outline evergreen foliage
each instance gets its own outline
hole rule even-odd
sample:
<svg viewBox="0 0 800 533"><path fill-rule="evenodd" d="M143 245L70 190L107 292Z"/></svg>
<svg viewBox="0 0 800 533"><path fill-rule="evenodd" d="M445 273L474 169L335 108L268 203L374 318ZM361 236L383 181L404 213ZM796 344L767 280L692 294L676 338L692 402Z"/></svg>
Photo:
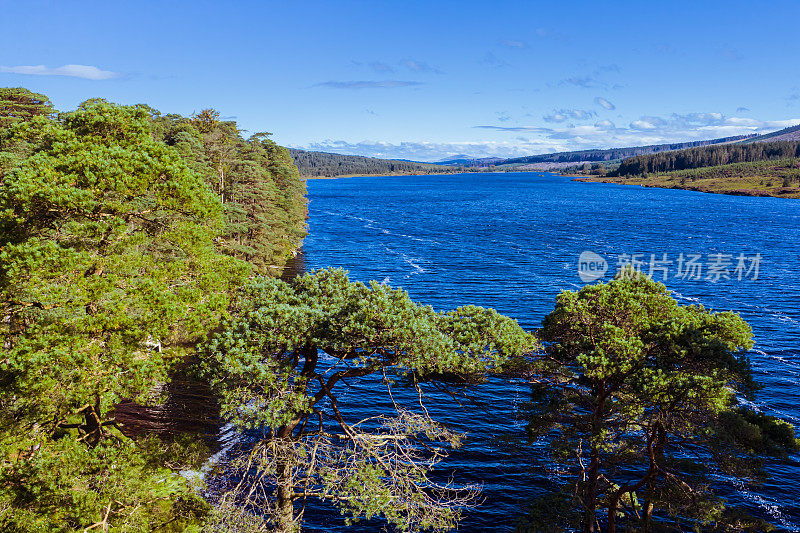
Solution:
<svg viewBox="0 0 800 533"><path fill-rule="evenodd" d="M431 420L420 396L419 410L395 404L391 392L392 380L403 380L418 388L428 381L472 382L500 369L537 347L535 340L512 320L490 309L468 306L449 312L435 312L432 308L414 303L405 292L372 282L369 286L349 280L342 270L319 270L288 283L273 279L258 279L245 290L239 312L206 344L204 361L211 382L220 395L224 414L241 428L261 429L264 437L243 461L241 474L250 480L246 491L257 497L243 500L258 509L267 527L284 533L300 527L306 499L315 498L332 502L354 518L382 516L403 531L432 530L445 531L455 527L463 508L474 501L475 488L436 484L427 475L445 454L443 447L457 447L462 438ZM338 390L350 379L382 377L388 399L395 407L387 413L376 410L368 420L354 420L350 413L339 409Z"/></svg>
<svg viewBox="0 0 800 533"><path fill-rule="evenodd" d="M0 128L8 127L16 122L29 120L35 116L48 115L54 112L52 104L47 97L41 94L35 93L21 87L13 88L8 88L0 87Z"/></svg>
<svg viewBox="0 0 800 533"><path fill-rule="evenodd" d="M222 238L226 252L249 262L261 273L275 275L305 235L306 204L305 199L305 182L300 176L287 149L278 145L269 138L270 133L258 133L244 139L234 122L219 120L219 113L207 108L190 119L176 115L157 116L152 117L154 136L169 146L175 147L192 170L203 178L217 194L223 205L226 223Z"/></svg>
<svg viewBox="0 0 800 533"><path fill-rule="evenodd" d="M7 531L57 531L112 526L143 530L171 520L177 525L197 517L205 506L186 481L143 453L134 442L126 438L112 415L119 401L146 395L166 379L171 366L192 350L193 344L226 313L229 293L248 276L249 265L218 251L213 241L223 228L222 207L205 183L186 166L177 151L152 138L148 113L143 109L96 102L56 119L40 115L3 132L4 163L0 172L0 330L4 351L0 366L0 417L0 529Z"/></svg>
<svg viewBox="0 0 800 533"><path fill-rule="evenodd" d="M761 531L772 527L735 509L714 491L720 474L752 481L763 478L763 459L800 450L792 425L778 418L757 413L738 401L741 396L752 399L759 387L754 381L746 352L752 345L750 328L738 315L728 312L712 313L700 306L680 306L663 285L629 271L618 279L559 294L555 310L545 318L540 338L547 343L545 363L532 388L528 427L531 440L548 442L554 462L562 468L563 491L535 504L522 531L539 531L551 527L613 533L618 528L637 531L701 529L705 531Z"/></svg>
<svg viewBox="0 0 800 533"><path fill-rule="evenodd" d="M4 350L0 360L0 531L198 531L210 509L190 481L175 471L196 465L203 446L177 437L180 446L149 437L133 439L113 415L121 400L152 401L169 378L170 370L195 351L195 344L227 316L231 296L251 273L281 262L304 235L304 186L286 151L262 135L244 141L231 123L218 123L202 134L189 119L162 116L148 106L118 106L97 98L83 103L76 111L56 115L45 97L14 88L2 92L4 124L0 131L0 337Z"/></svg>

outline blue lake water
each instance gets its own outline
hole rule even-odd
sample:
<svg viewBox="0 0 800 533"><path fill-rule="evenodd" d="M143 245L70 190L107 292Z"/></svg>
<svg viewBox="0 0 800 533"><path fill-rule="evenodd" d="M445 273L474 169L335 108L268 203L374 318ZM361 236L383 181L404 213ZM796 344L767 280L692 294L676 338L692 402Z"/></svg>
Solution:
<svg viewBox="0 0 800 533"><path fill-rule="evenodd" d="M608 278L635 253L647 273L652 255L668 261L666 284L683 303L700 303L715 310L735 310L754 328L756 344L751 356L758 379L766 385L756 402L761 409L800 423L800 201L715 195L694 192L574 182L567 178L544 173L507 173L400 177L372 177L308 181L310 230L304 244L302 260L306 269L337 266L350 270L351 280L376 280L406 289L413 299L442 310L470 303L493 308L518 320L524 328L537 329L560 291L584 286L577 273L578 254L589 250L608 260ZM454 471L460 480L483 483L485 502L465 516L460 532L510 531L526 499L548 488L550 481L537 468L543 450L505 448L491 439L501 435L524 436L524 425L515 412L527 395L524 385L495 382L484 386L477 392L484 405L452 409L447 398L431 398L449 409L433 410L432 415L472 435L466 446L441 465L442 472ZM774 521L783 531L800 531L800 456L770 466L768 483L760 487L728 486L729 497L746 503L752 512ZM310 531L375 531L375 522L344 528L341 517L310 509ZM360 415L383 405L367 383L350 388L344 401ZM680 253L687 259L695 253L704 271L676 278ZM709 263L722 275L715 283L709 279ZM740 254L747 269L736 271ZM662 269L653 276L662 282Z"/></svg>

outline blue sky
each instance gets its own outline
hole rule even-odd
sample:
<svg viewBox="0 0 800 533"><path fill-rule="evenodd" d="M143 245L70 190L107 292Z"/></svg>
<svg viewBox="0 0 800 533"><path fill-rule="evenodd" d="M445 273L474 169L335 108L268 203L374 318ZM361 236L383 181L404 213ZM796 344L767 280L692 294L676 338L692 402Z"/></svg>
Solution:
<svg viewBox="0 0 800 533"><path fill-rule="evenodd" d="M505 157L574 149L614 147L701 139L772 130L800 123L800 41L796 38L800 1L745 2L473 2L469 1L183 2L24 2L0 0L0 86L23 86L48 95L60 110L68 110L92 96L127 104L146 103L162 111L186 114L212 106L250 132L270 131L280 144L319 150L384 157L436 160L458 154Z"/></svg>

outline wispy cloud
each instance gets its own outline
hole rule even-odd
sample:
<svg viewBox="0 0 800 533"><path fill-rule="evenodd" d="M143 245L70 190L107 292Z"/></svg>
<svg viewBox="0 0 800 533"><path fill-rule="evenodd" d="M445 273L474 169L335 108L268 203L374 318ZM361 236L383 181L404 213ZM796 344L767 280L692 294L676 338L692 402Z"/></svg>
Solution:
<svg viewBox="0 0 800 533"><path fill-rule="evenodd" d="M569 120L586 120L596 115L594 111L575 109L559 109L550 114L543 116L543 118L546 122L555 123L560 123Z"/></svg>
<svg viewBox="0 0 800 533"><path fill-rule="evenodd" d="M528 47L524 41L507 39L502 41L499 43L503 46L510 48L523 49Z"/></svg>
<svg viewBox="0 0 800 533"><path fill-rule="evenodd" d="M426 63L427 62L411 59L406 59L402 61L401 60L401 64L408 69L413 72L424 73L435 73L440 74L443 72L437 68L433 67Z"/></svg>
<svg viewBox="0 0 800 533"><path fill-rule="evenodd" d="M590 72L585 74L581 74L565 78L559 81L556 85L561 86L571 85L585 89L596 88L607 88L609 84L601 79L608 73L619 73L621 69L617 64L607 64L605 65L599 65ZM616 85L611 88L617 88L620 87Z"/></svg>
<svg viewBox="0 0 800 533"><path fill-rule="evenodd" d="M567 38L564 34L550 30L544 27L540 27L535 30L536 35L541 38L552 39L552 40L563 41L567 40Z"/></svg>
<svg viewBox="0 0 800 533"><path fill-rule="evenodd" d="M571 85L582 88L587 89L592 88L605 87L605 84L600 83L595 77L588 75L583 76L573 76L568 78L562 79L558 84L562 86L567 85Z"/></svg>
<svg viewBox="0 0 800 533"><path fill-rule="evenodd" d="M0 66L0 72L5 73L28 75L49 76L59 76L72 77L93 80L106 80L119 77L120 73L99 69L98 67L87 65L70 64L59 67L51 68L44 65L26 66Z"/></svg>
<svg viewBox="0 0 800 533"><path fill-rule="evenodd" d="M548 128L532 126L511 126L479 125L477 126L472 126L477 129L483 129L507 132L516 132L539 133L553 133L555 130Z"/></svg>
<svg viewBox="0 0 800 533"><path fill-rule="evenodd" d="M616 106L612 103L606 99L598 96L594 100L595 103L600 106L606 109L607 110L615 110Z"/></svg>
<svg viewBox="0 0 800 533"><path fill-rule="evenodd" d="M431 73L440 74L444 73L440 69L433 66L424 61L411 58L408 58L398 61L377 60L364 62L361 61L351 60L351 64L357 67L367 68L379 74L386 74L395 72L399 70L406 70L415 73Z"/></svg>
<svg viewBox="0 0 800 533"><path fill-rule="evenodd" d="M739 112L749 112L750 110L749 108L742 106L741 106L736 109L737 114Z"/></svg>
<svg viewBox="0 0 800 533"><path fill-rule="evenodd" d="M377 72L382 73L392 72L395 70L391 66L383 62L379 61L374 61L369 63L370 68Z"/></svg>
<svg viewBox="0 0 800 533"><path fill-rule="evenodd" d="M328 81L319 83L314 85L316 87L322 87L338 89L358 90L359 89L382 89L391 88L410 87L422 85L422 83L416 81L394 80L370 81L362 80L360 81Z"/></svg>
<svg viewBox="0 0 800 533"><path fill-rule="evenodd" d="M676 54L676 49L672 45L665 43L660 43L652 45L654 51L660 54Z"/></svg>
<svg viewBox="0 0 800 533"><path fill-rule="evenodd" d="M488 51L483 57L480 62L485 65L496 68L509 67L510 63L499 57L491 51Z"/></svg>

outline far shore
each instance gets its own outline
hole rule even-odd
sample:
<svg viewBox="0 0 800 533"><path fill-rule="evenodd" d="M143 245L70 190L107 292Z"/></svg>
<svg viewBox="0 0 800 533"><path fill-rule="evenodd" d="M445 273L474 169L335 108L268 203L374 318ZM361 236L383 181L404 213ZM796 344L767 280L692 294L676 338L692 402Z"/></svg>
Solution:
<svg viewBox="0 0 800 533"><path fill-rule="evenodd" d="M448 175L482 173L490 173L497 174L509 172L510 171L487 171L461 172L446 172L428 173L424 172L416 173L394 173L372 174L356 174L332 176L304 176L301 178L308 180L330 180L346 178L361 177L385 177L408 176L408 177L419 176Z"/></svg>
<svg viewBox="0 0 800 533"><path fill-rule="evenodd" d="M760 184L755 179L742 182L732 182L725 180L698 180L692 184L684 184L665 175L649 175L645 178L637 177L624 178L619 177L584 176L576 177L572 181L601 183L605 183L652 188L686 190L714 194L720 194L738 196L785 198L792 199L800 199L800 192L799 188L781 187L766 187Z"/></svg>

